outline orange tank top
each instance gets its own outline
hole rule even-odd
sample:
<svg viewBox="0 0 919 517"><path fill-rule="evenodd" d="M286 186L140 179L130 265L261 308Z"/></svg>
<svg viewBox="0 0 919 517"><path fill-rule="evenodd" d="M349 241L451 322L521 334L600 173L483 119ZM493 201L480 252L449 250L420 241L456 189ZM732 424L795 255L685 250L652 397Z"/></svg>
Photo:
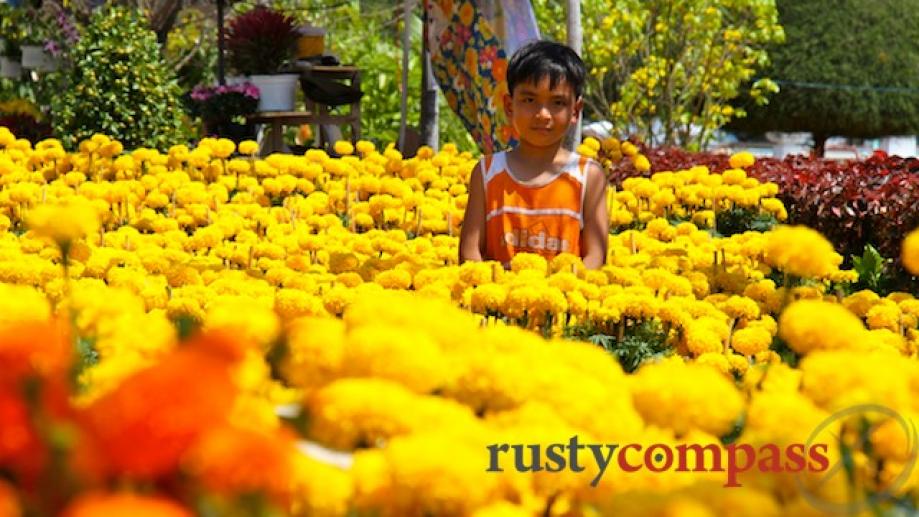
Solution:
<svg viewBox="0 0 919 517"><path fill-rule="evenodd" d="M486 223L486 259L500 261L507 266L515 253L526 252L539 254L550 260L564 251L581 257L580 237L584 222L583 207L586 189L586 168L589 158L575 153L559 174L548 181L537 184L519 180L509 168L504 151L496 154L483 157L482 169L484 179Z"/></svg>

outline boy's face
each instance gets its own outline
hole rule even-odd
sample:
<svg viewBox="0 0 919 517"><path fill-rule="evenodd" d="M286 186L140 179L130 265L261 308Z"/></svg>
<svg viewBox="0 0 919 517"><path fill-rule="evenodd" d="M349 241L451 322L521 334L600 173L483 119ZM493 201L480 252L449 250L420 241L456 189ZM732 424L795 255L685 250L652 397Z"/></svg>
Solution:
<svg viewBox="0 0 919 517"><path fill-rule="evenodd" d="M521 141L533 146L540 147L555 145L563 139L570 125L577 122L582 106L582 99L576 99L573 88L564 80L560 81L551 89L549 77L543 77L537 82L529 82L516 85L513 92L505 97L505 109L509 121L516 131Z"/></svg>

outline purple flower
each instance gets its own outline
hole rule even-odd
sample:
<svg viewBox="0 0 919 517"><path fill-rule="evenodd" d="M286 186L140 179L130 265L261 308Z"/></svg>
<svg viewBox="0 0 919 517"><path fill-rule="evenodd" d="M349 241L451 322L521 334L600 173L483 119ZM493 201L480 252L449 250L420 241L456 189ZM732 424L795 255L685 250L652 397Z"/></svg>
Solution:
<svg viewBox="0 0 919 517"><path fill-rule="evenodd" d="M211 88L207 86L199 85L192 90L190 97L194 100L201 102L207 101L209 98L213 96L213 92Z"/></svg>
<svg viewBox="0 0 919 517"><path fill-rule="evenodd" d="M57 57L61 55L62 51L61 47L56 41L52 40L47 40L43 46L44 50L51 54L53 57Z"/></svg>

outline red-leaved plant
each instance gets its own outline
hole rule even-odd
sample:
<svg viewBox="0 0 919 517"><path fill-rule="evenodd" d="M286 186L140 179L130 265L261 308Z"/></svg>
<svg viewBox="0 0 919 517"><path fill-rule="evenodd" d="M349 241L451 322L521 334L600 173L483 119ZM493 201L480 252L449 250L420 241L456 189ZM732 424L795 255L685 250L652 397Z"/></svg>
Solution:
<svg viewBox="0 0 919 517"><path fill-rule="evenodd" d="M894 156L878 151L866 159L839 161L815 158L798 155L779 160L771 158L758 158L747 174L762 181L772 181L780 186L779 196L789 213L789 223L806 225L817 230L827 237L848 262L852 256L861 256L868 244L874 245L884 257L899 258L901 242L908 232L919 225L919 159ZM642 149L651 163L651 172L681 170L697 165L706 165L715 173L729 168L727 155L708 153L692 153L677 149Z"/></svg>
<svg viewBox="0 0 919 517"><path fill-rule="evenodd" d="M226 43L229 63L237 72L247 76L277 74L284 64L293 58L298 36L294 22L290 17L264 6L260 5L234 18L229 24Z"/></svg>

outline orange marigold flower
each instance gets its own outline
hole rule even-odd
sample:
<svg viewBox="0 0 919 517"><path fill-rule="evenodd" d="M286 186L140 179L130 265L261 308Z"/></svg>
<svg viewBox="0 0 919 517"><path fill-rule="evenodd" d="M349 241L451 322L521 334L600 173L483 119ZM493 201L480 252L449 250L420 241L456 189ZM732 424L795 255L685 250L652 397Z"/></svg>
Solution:
<svg viewBox="0 0 919 517"><path fill-rule="evenodd" d="M0 385L15 385L25 378L36 374L43 379L63 379L70 367L72 359L72 349L65 326L60 322L50 322L11 324L4 328L0 336Z"/></svg>
<svg viewBox="0 0 919 517"><path fill-rule="evenodd" d="M279 504L286 504L291 494L291 483L294 471L294 456L300 453L296 450L293 437L285 431L263 432L226 426L211 431L205 434L187 455L185 465L208 489L223 495L232 495L252 493L260 493L273 497Z"/></svg>
<svg viewBox="0 0 919 517"><path fill-rule="evenodd" d="M145 478L155 478L169 473L177 469L180 458L204 432L224 424L237 392L231 373L232 367L239 357L240 346L231 344L226 336L208 335L196 339L163 358L161 362L129 377L115 390L99 398L84 410L83 423L98 448L97 452L103 472Z"/></svg>
<svg viewBox="0 0 919 517"><path fill-rule="evenodd" d="M32 483L40 473L47 459L47 451L30 419L29 412L25 402L10 390L0 389L0 465L5 469L9 469L20 477L23 484L28 485ZM3 497L0 493L0 508L2 508ZM0 512L0 516L5 516L5 513Z"/></svg>
<svg viewBox="0 0 919 517"><path fill-rule="evenodd" d="M128 493L105 494L101 493L90 493L80 497L68 506L61 515L61 517L96 517L100 516L113 517L193 517L193 512L177 503L166 498L154 496L144 496Z"/></svg>
<svg viewBox="0 0 919 517"><path fill-rule="evenodd" d="M0 481L0 516L9 517L18 517L22 514L19 502L13 489L9 484L1 480Z"/></svg>

